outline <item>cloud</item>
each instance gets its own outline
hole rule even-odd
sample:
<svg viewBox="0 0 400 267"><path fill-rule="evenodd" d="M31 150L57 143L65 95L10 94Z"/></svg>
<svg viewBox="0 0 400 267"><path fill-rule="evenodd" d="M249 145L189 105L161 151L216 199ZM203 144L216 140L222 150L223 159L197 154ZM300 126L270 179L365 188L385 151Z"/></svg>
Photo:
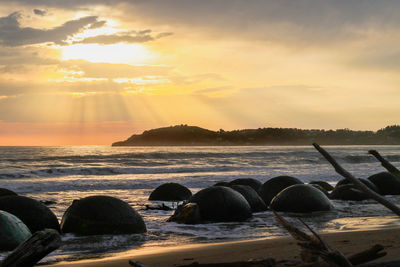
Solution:
<svg viewBox="0 0 400 267"><path fill-rule="evenodd" d="M19 21L22 16L20 12L13 12L9 16L0 18L0 44L6 46L10 46L12 47L25 45L45 43L50 42L58 44L65 44L65 40L77 33L81 32L83 30L99 23L97 16L89 16L80 18L80 19L68 21L60 26L50 29L37 29L29 27L21 27Z"/></svg>
<svg viewBox="0 0 400 267"><path fill-rule="evenodd" d="M45 10L35 9L33 10L34 14L41 16L45 16L47 13L47 11Z"/></svg>
<svg viewBox="0 0 400 267"><path fill-rule="evenodd" d="M118 43L142 43L156 40L157 39L172 35L173 33L168 32L157 34L154 38L151 34L152 30L145 30L143 31L134 31L119 33L111 35L99 35L91 37L86 38L82 40L73 42L74 44L81 43L87 44L94 43L106 45Z"/></svg>

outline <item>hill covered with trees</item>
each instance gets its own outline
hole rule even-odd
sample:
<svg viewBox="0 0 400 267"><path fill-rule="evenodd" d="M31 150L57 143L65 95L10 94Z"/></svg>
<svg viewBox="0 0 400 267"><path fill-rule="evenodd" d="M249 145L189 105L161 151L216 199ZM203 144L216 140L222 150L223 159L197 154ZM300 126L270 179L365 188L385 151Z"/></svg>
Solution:
<svg viewBox="0 0 400 267"><path fill-rule="evenodd" d="M292 128L268 128L248 129L228 131L221 130L217 131L213 131L195 126L179 125L175 126L154 129L145 131L141 134L133 135L126 140L113 143L112 146L158 146L177 145L181 146L202 145L215 145L219 146L224 145L308 145L314 142L324 145L396 145L400 144L400 126L396 125L386 127L377 131L355 131L348 129L326 130L320 130L314 129L308 130Z"/></svg>

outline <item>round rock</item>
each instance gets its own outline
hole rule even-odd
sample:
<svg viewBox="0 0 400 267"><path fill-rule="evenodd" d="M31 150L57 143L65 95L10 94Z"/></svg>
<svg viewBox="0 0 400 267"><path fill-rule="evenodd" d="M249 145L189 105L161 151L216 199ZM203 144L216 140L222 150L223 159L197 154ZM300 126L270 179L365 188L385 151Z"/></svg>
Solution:
<svg viewBox="0 0 400 267"><path fill-rule="evenodd" d="M256 192L259 190L262 185L262 183L258 180L251 178L238 178L240 179L236 179L228 183L231 185L244 185L252 187Z"/></svg>
<svg viewBox="0 0 400 267"><path fill-rule="evenodd" d="M362 200L369 199L369 198L366 194L354 187L354 185L350 184L344 184L340 185L335 187L335 188L330 195L331 200L332 199L347 200L361 201Z"/></svg>
<svg viewBox="0 0 400 267"><path fill-rule="evenodd" d="M273 198L280 192L284 189L292 185L299 184L304 184L298 179L293 177L287 176L280 176L272 178L264 183L259 190L258 193L265 203L268 206Z"/></svg>
<svg viewBox="0 0 400 267"><path fill-rule="evenodd" d="M380 194L380 191L376 185L369 180L361 178L358 178L359 182L360 180L361 182L372 190L379 194ZM349 184L356 188L352 183L350 180L346 179L342 179L336 184L335 188L339 186Z"/></svg>
<svg viewBox="0 0 400 267"><path fill-rule="evenodd" d="M8 189L4 188L0 188L0 197L14 195L14 196L18 195L18 194Z"/></svg>
<svg viewBox="0 0 400 267"><path fill-rule="evenodd" d="M15 249L18 245L25 241L25 240L31 236L31 233L27 226L19 219L15 216L7 212L0 210L0 251L7 251Z"/></svg>
<svg viewBox="0 0 400 267"><path fill-rule="evenodd" d="M382 195L400 195L400 180L398 179L390 173L388 172L382 172L373 175L367 178L372 182L372 183L376 185Z"/></svg>
<svg viewBox="0 0 400 267"><path fill-rule="evenodd" d="M8 212L14 215L20 219L29 229L33 233L49 228L56 230L60 232L60 226L57 218L53 212L46 206L38 201L34 200L34 199L22 196L5 196L0 198L0 209Z"/></svg>
<svg viewBox="0 0 400 267"><path fill-rule="evenodd" d="M227 182L221 181L223 182L218 182L213 185L214 186L221 186L230 187L230 184Z"/></svg>
<svg viewBox="0 0 400 267"><path fill-rule="evenodd" d="M250 206L252 211L254 212L258 212L267 210L267 207L265 203L253 188L249 186L245 185L232 185L231 188L238 192L246 199Z"/></svg>
<svg viewBox="0 0 400 267"><path fill-rule="evenodd" d="M314 187L310 185L301 184L297 184L286 188L277 195L271 202L270 207L276 211L290 212L297 213L307 213L321 211L328 211L334 208L327 196L319 190Z"/></svg>
<svg viewBox="0 0 400 267"><path fill-rule="evenodd" d="M251 217L252 214L250 205L247 201L241 194L234 190L230 188L221 186L214 186L200 190L189 199L189 202L198 204L200 210L200 214L203 220L208 221L226 222L237 221L243 221Z"/></svg>
<svg viewBox="0 0 400 267"><path fill-rule="evenodd" d="M189 199L192 195L191 191L186 187L180 184L176 183L166 183L159 186L150 194L149 199L149 200L168 201L181 201Z"/></svg>
<svg viewBox="0 0 400 267"><path fill-rule="evenodd" d="M66 211L63 216L61 224L61 228L64 233L74 233L80 235L122 234L133 234L146 232L146 226L141 216L127 203L117 198L106 196L90 196L79 200L75 200L72 204Z"/></svg>

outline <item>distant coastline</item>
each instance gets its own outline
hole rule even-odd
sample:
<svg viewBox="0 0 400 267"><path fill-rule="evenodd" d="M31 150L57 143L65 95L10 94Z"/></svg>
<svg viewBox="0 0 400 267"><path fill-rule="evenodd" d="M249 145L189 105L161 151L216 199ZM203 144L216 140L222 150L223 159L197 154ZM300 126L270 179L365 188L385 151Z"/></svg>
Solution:
<svg viewBox="0 0 400 267"><path fill-rule="evenodd" d="M113 143L112 146L251 146L274 145L308 145L314 142L324 145L400 145L400 126L396 125L386 127L377 131L355 131L348 129L324 130L312 129L308 130L292 128L268 128L248 129L228 131L221 130L217 131L213 131L195 126L180 125L165 127L145 131L141 134L134 134L126 140Z"/></svg>

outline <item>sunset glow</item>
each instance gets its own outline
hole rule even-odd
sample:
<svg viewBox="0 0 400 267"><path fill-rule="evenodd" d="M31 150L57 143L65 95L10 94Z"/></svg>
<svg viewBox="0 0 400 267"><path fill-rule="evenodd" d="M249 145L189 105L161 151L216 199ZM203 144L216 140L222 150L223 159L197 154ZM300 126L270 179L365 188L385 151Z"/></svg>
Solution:
<svg viewBox="0 0 400 267"><path fill-rule="evenodd" d="M110 45L90 44L76 44L74 45L66 46L60 48L62 56L60 60L83 60L95 63L105 63L128 64L136 65L137 64L151 64L156 58L156 54L151 52L148 48L142 45L136 44L114 44Z"/></svg>
<svg viewBox="0 0 400 267"><path fill-rule="evenodd" d="M22 134L16 125L29 125L32 131L23 133L29 140L44 123L57 123L62 130L54 134L56 139L43 138L45 144L78 143L85 138L99 141L93 143L110 144L115 138L96 140L97 131L72 136L68 131L71 123L82 122L100 125L115 122L130 125L117 135L127 136L151 128L180 124L196 125L214 130L225 129L272 127L321 128L326 129L348 128L356 130L376 130L391 124L397 124L400 116L399 99L399 48L400 32L398 15L392 13L399 5L392 2L379 4L368 0L366 4L318 1L311 5L306 1L291 2L261 1L251 2L239 1L234 5L226 0L217 5L210 1L187 1L185 5L166 1L144 2L118 1L115 6L103 1L87 2L72 5L59 1L38 3L15 0L12 5L1 5L0 13L0 120L7 131L0 129L0 145L23 144L10 136Z"/></svg>

